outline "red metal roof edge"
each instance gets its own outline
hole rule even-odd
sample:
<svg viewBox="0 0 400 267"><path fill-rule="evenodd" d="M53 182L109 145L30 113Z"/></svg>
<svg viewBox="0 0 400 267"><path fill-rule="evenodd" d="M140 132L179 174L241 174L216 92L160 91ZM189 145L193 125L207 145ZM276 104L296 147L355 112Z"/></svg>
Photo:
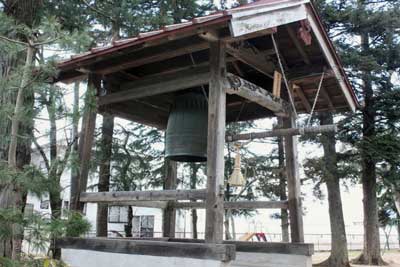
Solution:
<svg viewBox="0 0 400 267"><path fill-rule="evenodd" d="M229 20L231 16L228 11L242 10L259 6L275 4L283 1L281 0L260 0L223 11L217 11L205 16L194 18L190 21L166 26L160 29L149 32L140 33L136 36L120 40L107 47L97 47L79 55L73 56L69 59L62 61L58 64L58 68L65 69L75 64L89 59L95 57L111 53L116 50L122 49L148 41L155 40L174 33L179 32L189 31L193 28L200 26L205 26L215 24ZM218 16L214 19L207 20L203 22L201 20L209 17L213 17ZM175 26L177 28L169 30L168 27ZM178 26L182 24L182 27Z"/></svg>
<svg viewBox="0 0 400 267"><path fill-rule="evenodd" d="M228 15L224 12L220 12L221 16L213 19L202 22L193 22L192 24L174 29L170 30L164 30L166 29L156 30L161 32L157 34L153 34L145 33L143 37L136 37L128 38L132 41L121 42L120 44L116 43L106 48L102 49L101 47L96 50L89 52L83 53L82 56L77 56L59 63L57 67L61 69L66 69L71 66L77 63L99 56L110 54L118 50L127 48L131 46L140 44L149 41L157 40L169 35L172 35L178 32L187 32L192 30L197 27L201 26L205 26L212 25L220 23L227 21L231 18L231 15ZM210 15L216 15L215 13Z"/></svg>
<svg viewBox="0 0 400 267"><path fill-rule="evenodd" d="M338 54L337 53L332 41L329 37L329 36L325 27L321 20L321 18L315 6L311 0L309 4L314 15L322 31L323 36L327 42L328 45L332 53L342 75L347 86L347 88L351 95L354 101L356 108L360 107L358 99L356 95L345 71L344 70L342 62Z"/></svg>

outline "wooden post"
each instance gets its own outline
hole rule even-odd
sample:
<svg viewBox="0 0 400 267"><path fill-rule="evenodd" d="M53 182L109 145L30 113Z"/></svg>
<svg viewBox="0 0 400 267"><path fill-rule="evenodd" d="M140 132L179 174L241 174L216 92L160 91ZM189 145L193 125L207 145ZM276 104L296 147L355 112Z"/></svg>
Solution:
<svg viewBox="0 0 400 267"><path fill-rule="evenodd" d="M174 201L168 201L166 207L163 211L163 237L175 237L176 212L176 209L174 205ZM177 162L165 158L166 171L165 169L165 180L164 189L167 190L172 189L176 189L177 179Z"/></svg>
<svg viewBox="0 0 400 267"><path fill-rule="evenodd" d="M223 239L223 225L224 209L223 205L224 189L224 152L226 105L226 94L223 85L223 81L226 75L225 52L225 45L220 41L215 42L210 42L210 75L209 88L208 111L208 134L207 157L207 186L206 209L206 217L205 240L209 243L222 243Z"/></svg>
<svg viewBox="0 0 400 267"><path fill-rule="evenodd" d="M285 136L285 152L286 170L287 178L289 214L290 221L291 239L292 243L304 243L304 238L303 223L301 202L300 195L300 182L298 162L297 145L297 136ZM288 118L284 118L283 123L285 128L291 128L295 127L295 119L292 115Z"/></svg>
<svg viewBox="0 0 400 267"><path fill-rule="evenodd" d="M75 195L71 197L71 201L74 201L71 204L71 208L78 211L83 212L84 204L79 201L79 194L86 191L89 171L90 165L90 160L92 149L94 133L95 129L96 117L97 114L96 109L95 96L97 91L98 93L100 86L100 79L93 74L89 74L88 80L88 84L86 96L85 110L83 116L82 122L82 126L79 143L79 157L80 167L78 173L78 179L77 183L78 189Z"/></svg>

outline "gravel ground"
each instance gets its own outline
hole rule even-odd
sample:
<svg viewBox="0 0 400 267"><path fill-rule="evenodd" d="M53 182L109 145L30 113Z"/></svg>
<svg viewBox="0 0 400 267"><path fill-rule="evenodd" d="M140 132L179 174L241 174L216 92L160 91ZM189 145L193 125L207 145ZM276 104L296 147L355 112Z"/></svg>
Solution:
<svg viewBox="0 0 400 267"><path fill-rule="evenodd" d="M400 250L393 250L389 251L385 251L383 255L383 259L387 262L389 267L400 267ZM326 259L329 255L329 252L316 252L313 256L313 263L317 263L321 262ZM351 259L355 258L361 253L358 251L352 251L348 253ZM365 267L365 265L351 265L354 266L361 266ZM368 265L372 267L376 265Z"/></svg>

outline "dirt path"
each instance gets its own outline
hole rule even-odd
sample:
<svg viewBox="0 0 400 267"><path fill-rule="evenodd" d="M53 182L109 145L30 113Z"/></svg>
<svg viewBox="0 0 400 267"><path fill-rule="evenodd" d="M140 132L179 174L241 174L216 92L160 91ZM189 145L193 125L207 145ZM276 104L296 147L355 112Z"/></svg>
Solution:
<svg viewBox="0 0 400 267"><path fill-rule="evenodd" d="M387 266L392 267L400 267L400 251L398 250L394 250L390 251L386 251L383 256L384 260L390 265ZM326 259L329 255L329 253L327 252L318 252L313 255L313 263L317 263L321 262ZM352 259L356 257L361 253L356 251L351 251L349 254L350 258ZM352 266L356 267L363 266L361 267L366 267L366 265L352 265ZM371 267L375 267L375 265L368 265Z"/></svg>

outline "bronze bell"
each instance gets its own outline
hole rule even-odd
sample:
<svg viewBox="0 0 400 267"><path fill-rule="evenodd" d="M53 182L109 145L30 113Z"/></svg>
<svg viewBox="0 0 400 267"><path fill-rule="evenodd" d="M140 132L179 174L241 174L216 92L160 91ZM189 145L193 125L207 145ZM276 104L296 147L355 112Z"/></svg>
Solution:
<svg viewBox="0 0 400 267"><path fill-rule="evenodd" d="M208 111L208 105L204 95L200 93L191 92L176 96L175 101L169 116L166 133L165 154L166 157L172 160L182 162L202 162L207 160L207 145Z"/></svg>

